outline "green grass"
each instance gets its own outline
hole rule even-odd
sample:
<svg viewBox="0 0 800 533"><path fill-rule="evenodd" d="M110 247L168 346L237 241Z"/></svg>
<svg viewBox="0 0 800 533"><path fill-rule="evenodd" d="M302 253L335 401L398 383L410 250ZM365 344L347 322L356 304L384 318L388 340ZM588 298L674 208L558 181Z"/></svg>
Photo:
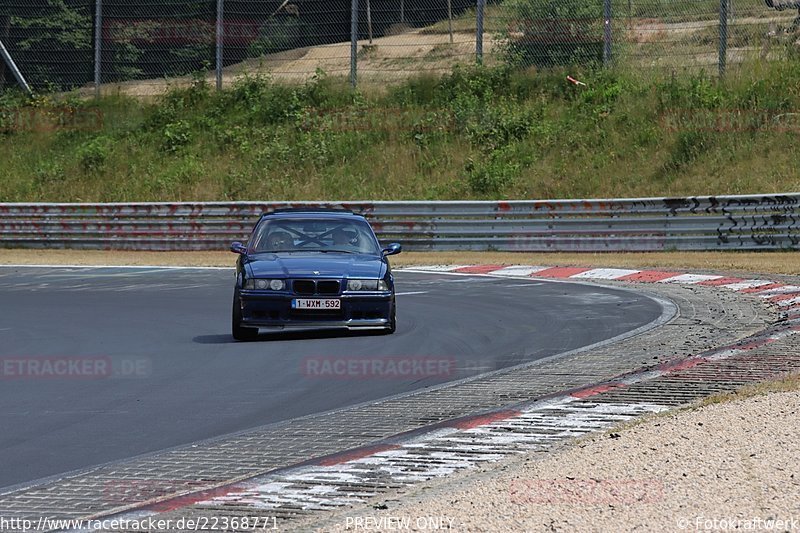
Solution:
<svg viewBox="0 0 800 533"><path fill-rule="evenodd" d="M701 73L676 73L675 78L653 79L650 74L581 68L535 72L514 70L508 67L460 68L443 77L422 76L374 93L351 92L345 81L320 75L304 86L283 85L264 78L244 78L233 88L218 94L201 81L152 102L113 96L96 101L49 96L30 101L17 94L0 92L0 201L104 201L561 198L761 193L800 190L795 147L800 120L793 120L794 128L775 127L768 117L800 110L800 60L791 58L778 62L748 64L723 83ZM20 112L46 114L67 108L78 115L100 113L105 118L97 131L30 131L15 129ZM709 131L684 118L698 116L712 127L714 114L742 108L748 118L733 131ZM680 110L682 122L666 127L662 115ZM589 84L578 88L564 81L567 72Z"/></svg>

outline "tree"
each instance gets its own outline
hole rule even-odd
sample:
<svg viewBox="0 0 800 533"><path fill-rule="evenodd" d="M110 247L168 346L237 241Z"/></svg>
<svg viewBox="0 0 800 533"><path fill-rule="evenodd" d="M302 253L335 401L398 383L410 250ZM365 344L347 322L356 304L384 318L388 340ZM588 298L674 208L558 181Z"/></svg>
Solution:
<svg viewBox="0 0 800 533"><path fill-rule="evenodd" d="M11 33L9 46L20 69L33 86L53 86L61 88L83 84L91 80L92 62L92 20L90 0L32 0L22 7L17 7L10 14Z"/></svg>

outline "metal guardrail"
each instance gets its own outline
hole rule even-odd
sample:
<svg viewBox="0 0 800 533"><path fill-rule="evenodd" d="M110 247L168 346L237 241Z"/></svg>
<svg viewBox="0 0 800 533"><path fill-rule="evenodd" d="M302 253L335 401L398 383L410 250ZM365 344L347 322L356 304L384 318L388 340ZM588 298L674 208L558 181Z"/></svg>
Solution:
<svg viewBox="0 0 800 533"><path fill-rule="evenodd" d="M297 203L287 202L49 204L0 203L0 247L144 250L226 250L232 240L245 240L260 213L276 208L314 205L344 207L365 215L370 220L382 242L398 241L410 250L580 251L745 250L800 249L800 193L773 195L589 200L517 201L450 201Z"/></svg>

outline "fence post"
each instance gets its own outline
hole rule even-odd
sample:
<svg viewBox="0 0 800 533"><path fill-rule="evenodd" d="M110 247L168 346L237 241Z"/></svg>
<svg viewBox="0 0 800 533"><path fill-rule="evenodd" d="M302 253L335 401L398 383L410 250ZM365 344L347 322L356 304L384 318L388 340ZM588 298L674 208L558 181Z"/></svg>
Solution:
<svg viewBox="0 0 800 533"><path fill-rule="evenodd" d="M452 0L447 0L448 17L448 21L449 41L452 45L454 41L453 34L453 29L452 24L453 20L452 11Z"/></svg>
<svg viewBox="0 0 800 533"><path fill-rule="evenodd" d="M350 62L350 82L353 89L357 88L357 64L358 42L358 0L351 0L351 39Z"/></svg>
<svg viewBox="0 0 800 533"><path fill-rule="evenodd" d="M368 31L368 38L369 44L373 44L372 18L371 17L371 7L370 0L366 0L367 21Z"/></svg>
<svg viewBox="0 0 800 533"><path fill-rule="evenodd" d="M483 46L484 22L485 0L477 0L476 13L476 60L478 64L482 64L483 60Z"/></svg>
<svg viewBox="0 0 800 533"><path fill-rule="evenodd" d="M719 19L719 74L720 78L724 77L726 69L727 39L728 27L727 29L728 15L727 9L728 7L728 0L720 0Z"/></svg>
<svg viewBox="0 0 800 533"><path fill-rule="evenodd" d="M607 67L610 63L612 59L612 0L604 0L603 13L604 35L603 65Z"/></svg>
<svg viewBox="0 0 800 533"><path fill-rule="evenodd" d="M5 47L2 41L0 41L0 55L5 62L19 84L29 95L32 94L32 90L17 67L10 54Z"/></svg>
<svg viewBox="0 0 800 533"><path fill-rule="evenodd" d="M96 0L95 11L95 39L94 62L94 80L95 98L99 98L101 94L102 70L102 33L103 29L102 14L102 0Z"/></svg>
<svg viewBox="0 0 800 533"><path fill-rule="evenodd" d="M223 77L224 29L224 0L217 0L216 25L216 47L215 66L216 90L221 92L222 88Z"/></svg>

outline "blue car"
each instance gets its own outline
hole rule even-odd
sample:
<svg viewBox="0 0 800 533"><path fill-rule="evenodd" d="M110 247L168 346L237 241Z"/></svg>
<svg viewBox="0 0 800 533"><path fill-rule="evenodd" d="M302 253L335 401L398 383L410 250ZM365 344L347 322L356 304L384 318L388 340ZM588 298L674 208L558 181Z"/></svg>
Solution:
<svg viewBox="0 0 800 533"><path fill-rule="evenodd" d="M255 340L261 328L324 328L377 329L392 334L396 328L396 313L394 281L387 257L401 252L401 245L394 243L383 249L365 217L346 210L330 209L295 208L277 210L263 214L254 228L247 245L234 241L230 250L240 255L237 261L237 279L234 291L232 317L232 336L238 340Z"/></svg>

